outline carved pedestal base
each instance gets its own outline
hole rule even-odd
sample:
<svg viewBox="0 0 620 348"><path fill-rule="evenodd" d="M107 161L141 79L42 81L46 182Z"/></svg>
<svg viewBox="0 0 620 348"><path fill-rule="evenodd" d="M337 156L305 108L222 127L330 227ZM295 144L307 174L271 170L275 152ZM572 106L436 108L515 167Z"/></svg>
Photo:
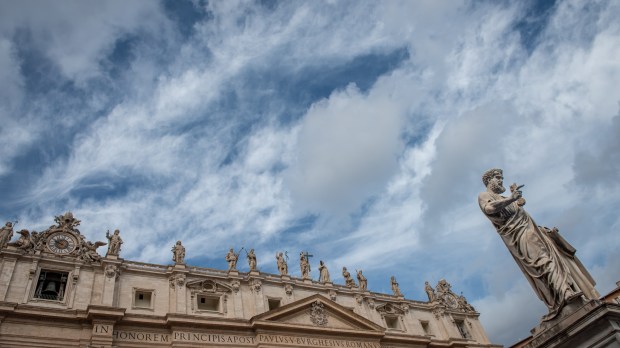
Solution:
<svg viewBox="0 0 620 348"><path fill-rule="evenodd" d="M620 327L616 324L620 319L620 306L595 300L585 302L581 299L576 299L564 307L556 318L543 322L537 327L531 330L533 337L518 347L527 348L559 348L588 347L620 347Z"/></svg>
<svg viewBox="0 0 620 348"><path fill-rule="evenodd" d="M232 270L228 270L228 275L233 276L238 276L239 274L238 270L234 269Z"/></svg>
<svg viewBox="0 0 620 348"><path fill-rule="evenodd" d="M251 276L259 276L260 274L260 272L256 270L254 271L250 271L249 274Z"/></svg>
<svg viewBox="0 0 620 348"><path fill-rule="evenodd" d="M282 280L286 280L289 281L291 279L289 275L282 275L280 276Z"/></svg>

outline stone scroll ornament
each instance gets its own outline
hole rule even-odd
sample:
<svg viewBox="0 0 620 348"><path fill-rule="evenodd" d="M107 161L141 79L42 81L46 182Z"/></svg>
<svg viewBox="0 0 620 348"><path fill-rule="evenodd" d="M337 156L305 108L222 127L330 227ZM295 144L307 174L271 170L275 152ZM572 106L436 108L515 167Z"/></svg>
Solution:
<svg viewBox="0 0 620 348"><path fill-rule="evenodd" d="M557 316L565 305L582 298L586 300L594 300L601 297L595 288L596 283L575 255L575 249L565 240L560 235L557 228L550 229L545 227L538 226L532 218L523 208L525 201L522 197L521 187L515 184L511 186L511 195L507 197L500 195L506 190L503 186L503 171L499 169L490 169L483 174L482 180L487 190L479 194L478 200L481 210L491 222L540 300L548 307L549 312L543 317L543 321L551 320Z"/></svg>

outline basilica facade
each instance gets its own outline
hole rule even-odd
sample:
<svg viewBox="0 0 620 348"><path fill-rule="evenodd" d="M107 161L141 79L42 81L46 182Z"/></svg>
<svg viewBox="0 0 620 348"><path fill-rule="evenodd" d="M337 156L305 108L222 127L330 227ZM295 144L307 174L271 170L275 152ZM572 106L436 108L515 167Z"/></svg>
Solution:
<svg viewBox="0 0 620 348"><path fill-rule="evenodd" d="M13 239L13 227L9 222L0 233L0 347L117 347L121 348L158 347L394 347L500 347L490 343L478 319L479 315L463 296L457 296L447 281L441 280L435 288L426 283L427 301L405 299L393 277L391 295L367 291L365 278L359 271L357 284L343 269L346 285L333 284L325 267L318 282L303 274L304 253L299 254L303 277L298 278L288 275L288 262L277 255L279 275L258 271L253 251L247 254L251 271L241 272L235 267L240 253L227 254L228 270L219 270L192 266L185 263L185 250L180 240L171 250L171 265L159 265L126 260L120 257L122 241L120 232L107 233L107 243L88 241L78 228L79 220L68 213L55 218L55 224L42 232L16 231ZM102 257L96 249L107 244L107 252Z"/></svg>

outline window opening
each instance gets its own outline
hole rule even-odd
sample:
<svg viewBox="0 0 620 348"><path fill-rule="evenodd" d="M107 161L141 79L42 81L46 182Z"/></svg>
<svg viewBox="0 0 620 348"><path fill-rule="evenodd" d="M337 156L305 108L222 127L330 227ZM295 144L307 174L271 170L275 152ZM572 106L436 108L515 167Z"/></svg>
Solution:
<svg viewBox="0 0 620 348"><path fill-rule="evenodd" d="M62 272L46 270L41 270L34 298L56 301L62 301L64 298L68 276L68 272Z"/></svg>

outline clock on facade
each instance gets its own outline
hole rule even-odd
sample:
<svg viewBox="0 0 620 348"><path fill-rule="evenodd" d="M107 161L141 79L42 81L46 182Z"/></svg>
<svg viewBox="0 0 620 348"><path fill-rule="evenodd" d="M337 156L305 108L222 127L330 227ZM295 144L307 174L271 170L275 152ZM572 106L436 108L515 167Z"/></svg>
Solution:
<svg viewBox="0 0 620 348"><path fill-rule="evenodd" d="M56 233L49 237L47 244L48 249L54 253L59 254L68 254L74 251L76 247L76 242L74 238L70 235L66 233Z"/></svg>

